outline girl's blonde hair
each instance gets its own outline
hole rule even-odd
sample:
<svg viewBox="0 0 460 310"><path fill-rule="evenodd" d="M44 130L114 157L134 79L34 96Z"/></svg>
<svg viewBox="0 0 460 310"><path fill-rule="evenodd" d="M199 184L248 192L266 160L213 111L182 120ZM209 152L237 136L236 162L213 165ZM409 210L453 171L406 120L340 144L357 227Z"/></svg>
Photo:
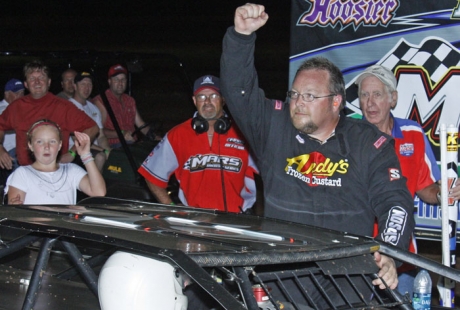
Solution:
<svg viewBox="0 0 460 310"><path fill-rule="evenodd" d="M32 124L32 125L28 131L27 134L29 144L30 143L31 143L33 132L34 130L43 125L50 125L54 127L58 130L59 136L59 140L62 140L62 137L61 130L58 124L50 120L46 119L41 119Z"/></svg>

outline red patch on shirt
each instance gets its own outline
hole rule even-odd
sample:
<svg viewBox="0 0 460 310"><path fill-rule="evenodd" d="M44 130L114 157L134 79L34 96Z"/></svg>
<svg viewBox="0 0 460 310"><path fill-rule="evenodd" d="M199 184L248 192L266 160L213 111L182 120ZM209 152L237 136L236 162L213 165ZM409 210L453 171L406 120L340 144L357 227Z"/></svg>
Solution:
<svg viewBox="0 0 460 310"><path fill-rule="evenodd" d="M275 100L275 104L274 106L275 110L282 110L283 103L281 103L283 102L279 100Z"/></svg>
<svg viewBox="0 0 460 310"><path fill-rule="evenodd" d="M374 144L374 145L376 149L380 148L380 146L388 139L384 136L381 136Z"/></svg>

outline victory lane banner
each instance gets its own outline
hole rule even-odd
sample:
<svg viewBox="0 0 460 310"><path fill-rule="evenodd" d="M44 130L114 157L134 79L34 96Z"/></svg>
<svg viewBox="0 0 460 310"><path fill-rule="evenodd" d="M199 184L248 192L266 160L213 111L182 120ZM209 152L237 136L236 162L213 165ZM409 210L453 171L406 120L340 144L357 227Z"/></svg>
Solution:
<svg viewBox="0 0 460 310"><path fill-rule="evenodd" d="M392 112L394 116L418 121L425 132L439 164L440 158L440 124L452 125L459 129L460 121L460 104L459 100L460 74L460 4L452 0L423 0L413 1L391 0L291 0L291 13L289 82L291 86L297 68L305 59L317 56L326 57L335 63L344 74L347 96L346 112L348 116L361 118L357 91L357 87L354 83L357 75L370 65L380 64L392 70L398 82L398 104ZM417 196L414 201L416 212L417 232L426 238L441 240L441 209L436 205L424 204Z"/></svg>

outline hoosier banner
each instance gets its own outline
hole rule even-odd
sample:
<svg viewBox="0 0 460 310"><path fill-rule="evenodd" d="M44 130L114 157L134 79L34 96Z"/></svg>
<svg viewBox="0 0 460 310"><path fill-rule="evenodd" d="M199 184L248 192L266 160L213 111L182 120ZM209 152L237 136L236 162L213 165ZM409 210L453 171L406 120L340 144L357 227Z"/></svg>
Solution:
<svg viewBox="0 0 460 310"><path fill-rule="evenodd" d="M413 1L391 0L291 0L291 29L289 81L291 84L297 68L304 59L315 56L323 56L333 61L343 72L347 89L347 114L352 117L361 117L356 87L354 81L357 75L367 67L373 64L380 64L392 70L398 81L398 104L392 112L395 116L414 120L421 124L425 132L438 161L440 160L439 145L440 124L453 125L458 129L460 121L460 102L459 98L460 78L460 38L460 7L458 2L451 0L425 0ZM435 205L427 205L415 198L417 229L419 233L428 233L440 236L440 208Z"/></svg>

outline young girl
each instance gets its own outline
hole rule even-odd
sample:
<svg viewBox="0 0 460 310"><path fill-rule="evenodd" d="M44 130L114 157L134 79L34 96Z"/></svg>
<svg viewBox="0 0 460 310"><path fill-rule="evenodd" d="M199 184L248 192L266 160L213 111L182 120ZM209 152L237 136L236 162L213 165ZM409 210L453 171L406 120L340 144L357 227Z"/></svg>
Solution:
<svg viewBox="0 0 460 310"><path fill-rule="evenodd" d="M62 145L60 128L57 124L49 120L44 119L38 121L31 126L27 134L28 138L28 146L36 161L31 165L18 167L8 178L5 189L5 194L8 194L8 204L62 204L71 205L76 204L76 188L89 196L104 196L106 192L105 182L96 166L90 151L90 140L88 135L75 131L75 141L76 149L87 171L73 163L63 164L57 162L57 157Z"/></svg>

